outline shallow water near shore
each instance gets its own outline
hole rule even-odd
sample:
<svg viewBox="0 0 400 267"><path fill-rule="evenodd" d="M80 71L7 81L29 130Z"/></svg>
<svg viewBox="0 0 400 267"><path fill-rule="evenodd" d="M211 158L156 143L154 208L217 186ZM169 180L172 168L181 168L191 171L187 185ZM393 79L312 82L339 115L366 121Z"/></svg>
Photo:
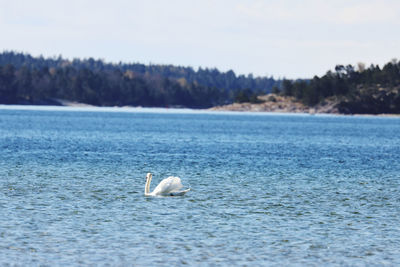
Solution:
<svg viewBox="0 0 400 267"><path fill-rule="evenodd" d="M75 265L150 266L181 265L275 265L400 265L400 118L253 114L152 110L80 110L68 108L49 108L41 110L14 107L0 109L0 237L0 265L41 265L56 266ZM157 198L143 197L146 172L153 172L152 190L164 177L172 175L181 177L183 185L192 189L186 196Z"/></svg>

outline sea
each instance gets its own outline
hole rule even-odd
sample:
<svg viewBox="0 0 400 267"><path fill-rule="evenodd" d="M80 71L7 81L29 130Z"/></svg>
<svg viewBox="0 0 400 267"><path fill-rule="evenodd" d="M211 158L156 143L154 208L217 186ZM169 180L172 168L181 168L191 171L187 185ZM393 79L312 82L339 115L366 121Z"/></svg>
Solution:
<svg viewBox="0 0 400 267"><path fill-rule="evenodd" d="M0 106L0 266L400 266L400 117L217 112L174 109L37 107L27 106ZM180 176L183 186L192 190L182 197L144 197L144 191L147 172L154 174L151 190L163 179L169 176Z"/></svg>

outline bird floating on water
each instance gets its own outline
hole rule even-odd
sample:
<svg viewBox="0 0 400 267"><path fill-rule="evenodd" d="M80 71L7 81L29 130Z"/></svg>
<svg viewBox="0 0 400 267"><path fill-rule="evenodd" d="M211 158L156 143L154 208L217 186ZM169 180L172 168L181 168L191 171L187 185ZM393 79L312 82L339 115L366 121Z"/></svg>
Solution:
<svg viewBox="0 0 400 267"><path fill-rule="evenodd" d="M145 196L182 196L186 194L191 189L181 190L183 186L179 177L175 177L171 176L162 180L153 191L154 192L150 192L150 186L152 178L152 174L151 173L147 173L146 177L145 192Z"/></svg>

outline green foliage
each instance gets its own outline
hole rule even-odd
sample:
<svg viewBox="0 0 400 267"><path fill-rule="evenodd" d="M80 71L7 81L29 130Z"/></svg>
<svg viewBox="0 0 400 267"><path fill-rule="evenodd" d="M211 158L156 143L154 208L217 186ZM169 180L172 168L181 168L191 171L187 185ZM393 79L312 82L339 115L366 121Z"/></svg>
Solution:
<svg viewBox="0 0 400 267"><path fill-rule="evenodd" d="M280 94L281 92L279 88L280 87L275 86L273 87L271 92L274 94Z"/></svg>
<svg viewBox="0 0 400 267"><path fill-rule="evenodd" d="M252 103L259 103L264 102L259 99L258 100L257 94L253 92L249 89L245 89L243 90L239 90L236 94L234 100L234 102L239 103L243 103L247 102Z"/></svg>
<svg viewBox="0 0 400 267"><path fill-rule="evenodd" d="M282 93L287 96L293 96L294 92L293 93L294 88L293 90L293 85L292 81L285 79L282 82Z"/></svg>
<svg viewBox="0 0 400 267"><path fill-rule="evenodd" d="M167 65L117 64L106 63L101 60L83 59L66 60L61 57L46 59L42 57L35 58L26 54L11 52L2 52L0 56L0 104L55 104L54 99L64 99L97 105L110 106L180 106L196 108L204 108L234 102L245 102L260 103L256 95L268 93L272 90L283 95L292 96L307 105L313 106L330 97L342 100L338 106L341 112L350 113L400 113L400 64L396 59L381 67L375 65L367 67L359 62L357 70L351 65L337 65L334 71L329 71L321 77L316 76L309 80L276 80L272 78L237 75L232 71L221 72L216 69L204 69L200 68L196 71L189 67Z"/></svg>
<svg viewBox="0 0 400 267"><path fill-rule="evenodd" d="M87 69L95 73L99 72L120 70L121 73L131 72L141 76L153 77L154 76L159 76L173 80L184 79L189 84L193 83L207 87L214 87L228 91L245 89L249 88L253 91L259 90L264 93L269 93L274 86L280 87L280 80L275 80L271 77L255 77L251 74L247 75L237 75L231 70L225 72L221 72L217 69L200 68L196 71L190 67L185 67L169 65L147 65L136 63L132 63L126 64L122 63L116 64L106 63L102 60L97 60L90 58L81 60L77 59L70 60L64 59L60 56L46 59L42 57L36 58L26 54L11 52L4 52L0 54L0 65L13 64L17 70L24 66L30 69L41 69L45 67L58 69L60 68L71 67L76 70Z"/></svg>
<svg viewBox="0 0 400 267"><path fill-rule="evenodd" d="M160 77L146 78L142 76L131 78L125 77L123 73L118 70L112 71L102 71L94 72L88 69L76 69L72 67L49 69L45 67L40 69L29 69L25 67L16 70L12 64L0 67L0 103L11 104L44 104L49 103L54 104L54 99L64 99L96 105L113 106L122 106L126 105L141 106L183 106L197 108L202 108L220 104L226 97L225 91L192 83L182 86L176 81Z"/></svg>
<svg viewBox="0 0 400 267"><path fill-rule="evenodd" d="M336 65L335 72L329 71L322 77L315 76L312 80L299 80L295 81L285 80L282 81L282 94L288 96L293 96L307 105L312 106L316 105L326 98L334 96L342 99L339 105L340 111L346 113L400 113L400 99L399 95L400 85L400 64L396 61L389 62L381 69L377 66L371 65L368 69L361 63L357 71L352 65Z"/></svg>
<svg viewBox="0 0 400 267"><path fill-rule="evenodd" d="M196 108L204 108L234 102L235 92L246 89L256 92L268 93L273 86L280 87L280 81L276 81L272 78L264 78L241 75L237 76L233 71L221 72L216 69L200 69L196 71L189 67L184 67L168 65L112 64L90 58L81 60L80 59L66 60L60 56L55 58L36 58L26 54L11 52L2 52L0 56L0 103L38 104L55 102L51 99L64 99L97 105L112 106L122 106L126 105L139 106L180 106ZM258 100L251 93L249 101Z"/></svg>

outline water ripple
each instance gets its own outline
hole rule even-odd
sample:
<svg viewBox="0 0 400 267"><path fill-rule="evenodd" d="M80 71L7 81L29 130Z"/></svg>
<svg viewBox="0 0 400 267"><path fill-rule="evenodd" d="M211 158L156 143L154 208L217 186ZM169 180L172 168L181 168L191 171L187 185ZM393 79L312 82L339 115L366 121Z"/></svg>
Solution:
<svg viewBox="0 0 400 267"><path fill-rule="evenodd" d="M0 110L0 217L0 265L110 265L114 266L215 265L274 265L399 265L400 231L398 220L400 213L400 141L399 136L400 124L398 119L351 117L218 115L214 114L113 113L87 112ZM180 176L184 184L193 189L184 197L147 198L143 196L145 174L150 171L154 173L154 185L163 178L172 175Z"/></svg>

